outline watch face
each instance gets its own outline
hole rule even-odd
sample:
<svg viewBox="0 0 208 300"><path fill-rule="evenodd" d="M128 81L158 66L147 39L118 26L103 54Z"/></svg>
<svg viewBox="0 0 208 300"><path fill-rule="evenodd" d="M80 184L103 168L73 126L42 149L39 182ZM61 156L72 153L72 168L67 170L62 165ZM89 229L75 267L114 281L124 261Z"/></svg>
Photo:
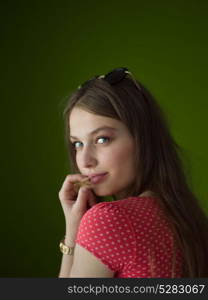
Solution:
<svg viewBox="0 0 208 300"><path fill-rule="evenodd" d="M67 245L66 247L63 243L60 245L61 250L63 254L67 254L68 249Z"/></svg>
<svg viewBox="0 0 208 300"><path fill-rule="evenodd" d="M73 253L73 249L75 248L71 247L73 248L66 246L62 241L59 246L60 246L60 249L63 254L67 254L72 255Z"/></svg>

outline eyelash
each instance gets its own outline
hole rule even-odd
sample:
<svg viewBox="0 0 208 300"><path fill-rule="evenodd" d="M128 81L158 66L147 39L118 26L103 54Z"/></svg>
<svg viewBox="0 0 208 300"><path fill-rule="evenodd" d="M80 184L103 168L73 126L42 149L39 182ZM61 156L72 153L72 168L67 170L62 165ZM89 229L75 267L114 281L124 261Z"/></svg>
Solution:
<svg viewBox="0 0 208 300"><path fill-rule="evenodd" d="M111 139L112 138L105 136L99 136L101 137L97 137L96 140L96 141L100 139L107 139L109 143ZM80 142L78 141L76 141L71 143L73 148L75 149L75 150L79 148L80 147L76 148L76 145L75 147L76 143Z"/></svg>

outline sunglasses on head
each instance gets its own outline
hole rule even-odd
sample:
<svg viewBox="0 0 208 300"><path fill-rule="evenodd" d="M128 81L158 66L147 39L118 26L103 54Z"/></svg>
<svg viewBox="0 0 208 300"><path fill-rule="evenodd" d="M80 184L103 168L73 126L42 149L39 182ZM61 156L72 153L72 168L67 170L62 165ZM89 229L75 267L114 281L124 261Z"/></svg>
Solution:
<svg viewBox="0 0 208 300"><path fill-rule="evenodd" d="M88 80L78 87L79 90L88 84L92 81L96 79L102 79L106 81L111 85L114 85L118 83L124 79L127 75L130 75L137 87L141 90L141 87L135 81L133 77L131 72L126 68L117 68L113 70L105 75L97 75L92 78L93 79Z"/></svg>

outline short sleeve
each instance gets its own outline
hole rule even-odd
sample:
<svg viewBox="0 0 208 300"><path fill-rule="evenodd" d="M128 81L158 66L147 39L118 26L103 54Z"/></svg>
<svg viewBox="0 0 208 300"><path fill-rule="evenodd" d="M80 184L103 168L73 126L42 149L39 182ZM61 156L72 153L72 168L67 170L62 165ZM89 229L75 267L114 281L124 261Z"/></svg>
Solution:
<svg viewBox="0 0 208 300"><path fill-rule="evenodd" d="M99 259L113 271L121 271L124 266L131 260L135 257L136 247L135 245L136 243L135 237L127 218L121 209L114 203L104 202L95 205L86 212L82 218L80 224L77 236L75 242L86 249Z"/></svg>

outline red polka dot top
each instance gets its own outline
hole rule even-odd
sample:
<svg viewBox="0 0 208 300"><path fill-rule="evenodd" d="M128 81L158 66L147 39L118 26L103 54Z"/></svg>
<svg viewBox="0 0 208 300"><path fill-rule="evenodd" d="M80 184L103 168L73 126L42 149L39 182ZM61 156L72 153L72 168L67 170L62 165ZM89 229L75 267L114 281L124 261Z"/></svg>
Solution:
<svg viewBox="0 0 208 300"><path fill-rule="evenodd" d="M114 277L123 278L172 278L182 277L182 268L183 260L182 255L176 245L173 233L170 228L168 221L163 211L158 204L158 199L153 197L128 197L130 198L108 202L102 202L98 203L89 209L82 217L75 242L89 251L98 259L114 272Z"/></svg>

